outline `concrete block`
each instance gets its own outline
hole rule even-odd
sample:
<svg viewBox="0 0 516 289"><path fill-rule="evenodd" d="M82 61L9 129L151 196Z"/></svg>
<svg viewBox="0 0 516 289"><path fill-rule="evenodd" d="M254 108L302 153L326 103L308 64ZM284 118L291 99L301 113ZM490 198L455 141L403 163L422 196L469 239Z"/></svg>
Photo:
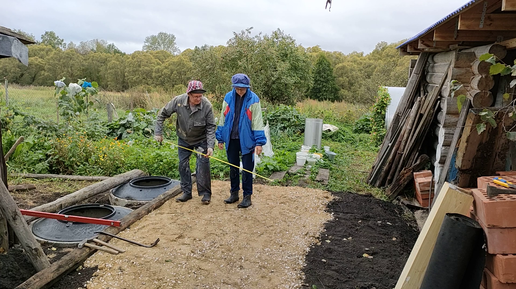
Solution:
<svg viewBox="0 0 516 289"><path fill-rule="evenodd" d="M486 191L481 189L472 189L472 193L474 198L474 211L477 217L488 227L512 228L516 228L516 195L506 194L502 194L492 198L488 198Z"/></svg>
<svg viewBox="0 0 516 289"><path fill-rule="evenodd" d="M278 172L274 172L269 178L273 180L279 180L283 179L286 173L286 171L282 171Z"/></svg>
<svg viewBox="0 0 516 289"><path fill-rule="evenodd" d="M329 169L319 169L319 171L317 175L315 180L319 182L321 182L326 185L327 183L328 185L329 177L329 173L330 173Z"/></svg>
<svg viewBox="0 0 516 289"><path fill-rule="evenodd" d="M500 282L505 283L516 283L516 254L499 255L495 255L489 254L486 257L486 267Z"/></svg>
<svg viewBox="0 0 516 289"><path fill-rule="evenodd" d="M304 166L301 166L295 165L291 167L288 171L289 174L295 174L303 170L304 168Z"/></svg>

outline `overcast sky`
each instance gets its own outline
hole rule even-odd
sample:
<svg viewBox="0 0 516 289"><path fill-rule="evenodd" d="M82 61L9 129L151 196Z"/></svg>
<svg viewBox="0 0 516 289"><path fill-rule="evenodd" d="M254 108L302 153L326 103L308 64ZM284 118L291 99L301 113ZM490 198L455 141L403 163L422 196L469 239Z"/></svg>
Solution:
<svg viewBox="0 0 516 289"><path fill-rule="evenodd" d="M305 47L319 46L325 51L339 51L347 54L354 51L370 53L378 42L385 41L391 43L412 37L470 1L468 0L333 0L331 11L325 8L326 0L149 0L93 0L87 1L18 0L2 6L0 10L0 25L15 30L19 29L35 36L37 41L45 31L53 31L67 43L72 42L77 43L97 39L113 43L122 51L128 53L141 50L146 37L163 32L175 35L177 45L181 51L203 45L226 45L228 40L236 33L253 26L253 35L260 33L269 35L278 29L293 37L297 43Z"/></svg>

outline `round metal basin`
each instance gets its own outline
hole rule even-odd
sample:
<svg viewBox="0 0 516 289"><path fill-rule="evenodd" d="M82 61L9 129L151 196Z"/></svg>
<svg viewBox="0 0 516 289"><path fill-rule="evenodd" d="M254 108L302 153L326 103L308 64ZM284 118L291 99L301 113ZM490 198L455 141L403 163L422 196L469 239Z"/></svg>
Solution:
<svg viewBox="0 0 516 289"><path fill-rule="evenodd" d="M112 189L109 198L111 204L121 206L131 205L136 206L142 205L152 200L167 191L181 184L180 182L163 176L148 176L146 177L142 177L136 178L126 183Z"/></svg>
<svg viewBox="0 0 516 289"><path fill-rule="evenodd" d="M102 231L109 226L105 225L63 221L63 220L40 218L31 224L31 230L37 240L41 242L52 243L58 246L73 246L86 239L92 238L96 236L95 231ZM132 211L130 208L100 204L85 204L83 205L78 205L65 208L57 213L61 214L103 219L116 220L121 219Z"/></svg>

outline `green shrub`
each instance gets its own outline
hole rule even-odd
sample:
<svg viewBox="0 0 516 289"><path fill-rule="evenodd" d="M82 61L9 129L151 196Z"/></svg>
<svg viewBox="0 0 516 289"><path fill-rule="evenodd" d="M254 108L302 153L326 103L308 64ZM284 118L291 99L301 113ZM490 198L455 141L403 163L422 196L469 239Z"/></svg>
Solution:
<svg viewBox="0 0 516 289"><path fill-rule="evenodd" d="M364 114L354 123L353 130L354 133L365 133L370 134L372 129L371 119L372 119L372 112L368 112Z"/></svg>
<svg viewBox="0 0 516 289"><path fill-rule="evenodd" d="M384 137L386 132L385 125L385 119L386 109L389 104L391 100L386 87L380 87L377 95L375 103L372 108L371 125L371 135L373 143L377 145L380 145Z"/></svg>
<svg viewBox="0 0 516 289"><path fill-rule="evenodd" d="M282 134L280 133L291 134L297 134L303 131L305 126L305 116L299 113L294 107L290 106L282 105L272 107L268 107L265 111L264 115L264 119L265 123L269 123L271 135Z"/></svg>

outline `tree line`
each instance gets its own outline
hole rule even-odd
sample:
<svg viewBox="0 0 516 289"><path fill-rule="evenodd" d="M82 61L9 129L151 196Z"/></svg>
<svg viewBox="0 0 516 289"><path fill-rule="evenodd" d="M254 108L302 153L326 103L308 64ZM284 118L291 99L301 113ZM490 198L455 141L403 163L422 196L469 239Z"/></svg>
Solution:
<svg viewBox="0 0 516 289"><path fill-rule="evenodd" d="M307 98L332 101L346 101L352 103L373 104L379 86L405 86L407 81L410 57L401 57L395 47L400 43L379 42L371 53L355 52L348 54L336 51L324 51L318 46L305 48L297 44L294 38L279 29L269 34L252 34L252 27L235 34L227 42L226 46L210 46L206 45L181 51L177 48L175 35L162 32L146 38L141 50L128 54L122 52L114 45L97 39L81 43L77 45L71 42L67 44L52 31L47 31L36 44L29 45L29 67L24 66L13 59L0 60L0 73L12 83L23 85L52 86L54 81L65 77L67 82L75 82L78 78L97 82L102 90L115 91L137 90L175 92L184 91L186 83L192 79L198 79L204 82L207 92L220 99L230 88L230 76L236 73L247 73L252 81L253 90L266 101L277 104L293 104L297 101ZM22 31L16 31L33 38L33 36Z"/></svg>

